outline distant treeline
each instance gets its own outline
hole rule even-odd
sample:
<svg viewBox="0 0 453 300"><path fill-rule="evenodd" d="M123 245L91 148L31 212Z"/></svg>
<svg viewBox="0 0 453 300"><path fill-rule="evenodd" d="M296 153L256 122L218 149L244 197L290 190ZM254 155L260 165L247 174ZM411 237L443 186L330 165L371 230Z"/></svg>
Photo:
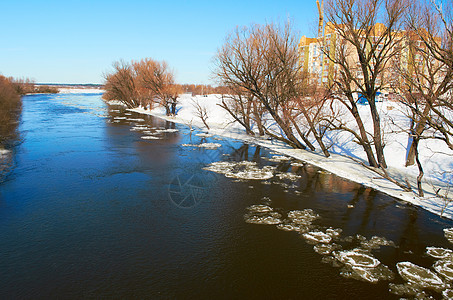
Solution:
<svg viewBox="0 0 453 300"><path fill-rule="evenodd" d="M228 89L226 87L222 86L212 87L211 85L191 84L184 84L180 86L182 86L182 90L186 93L192 93L192 95L198 95L219 94L226 94L228 93Z"/></svg>
<svg viewBox="0 0 453 300"><path fill-rule="evenodd" d="M58 87L54 86L46 85L39 85L34 82L34 81L27 78L21 78L17 79L13 78L9 78L9 79L16 91L19 95L31 94L42 93L58 93L59 91Z"/></svg>

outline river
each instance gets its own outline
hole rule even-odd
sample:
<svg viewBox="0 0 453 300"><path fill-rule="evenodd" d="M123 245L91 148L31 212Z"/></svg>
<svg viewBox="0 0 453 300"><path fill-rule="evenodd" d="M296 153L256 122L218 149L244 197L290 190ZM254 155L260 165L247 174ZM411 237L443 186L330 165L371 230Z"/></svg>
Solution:
<svg viewBox="0 0 453 300"><path fill-rule="evenodd" d="M0 185L0 298L100 298L205 299L228 298L271 299L379 299L400 297L389 292L389 283L400 284L405 282L398 274L396 263L408 261L429 269L437 260L426 253L426 246L450 248L442 230L453 226L452 222L363 186L342 179L315 167L282 157L258 146L204 134L202 129L191 131L185 126L126 111L120 107L106 105L98 94L25 95L19 132L22 140L12 151L14 167ZM375 284L358 277L341 259L340 254L359 247L367 259L376 258L385 269ZM254 170L266 170L274 175L260 180L246 180L238 177ZM229 162L228 170L208 171L219 161ZM330 247L320 247L317 238L329 238ZM439 299L441 290L428 289L424 292ZM284 227L261 223L284 223Z"/></svg>

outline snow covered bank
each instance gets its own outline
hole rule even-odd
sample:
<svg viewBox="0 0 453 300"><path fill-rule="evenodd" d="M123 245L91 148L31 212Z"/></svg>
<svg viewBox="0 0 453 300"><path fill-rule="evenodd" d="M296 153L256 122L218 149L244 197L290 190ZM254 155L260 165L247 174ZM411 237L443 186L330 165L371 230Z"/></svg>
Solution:
<svg viewBox="0 0 453 300"><path fill-rule="evenodd" d="M332 156L327 158L320 152L314 152L291 148L280 142L264 138L247 135L240 125L232 122L231 116L224 110L217 105L220 101L220 96L212 95L207 97L199 96L192 97L185 95L179 99L178 114L174 117L165 116L165 110L159 107L150 111L143 108L130 109L135 112L152 115L174 122L203 128L203 124L197 116L197 111L193 103L198 102L201 106L206 108L209 117L207 121L210 128L209 132L216 135L241 140L268 148L274 151L312 164L344 178L378 190L396 198L409 202L435 213L453 219L453 208L443 200L435 197L435 190L439 188L445 192L452 183L451 172L453 168L453 152L437 140L429 140L423 141L420 157L425 170L425 178L424 183L425 197L421 198L411 192L406 192L391 182L381 177L376 173L361 165L360 161L365 162L365 155L360 146L353 142L351 136L345 133L329 132L325 138L333 144L331 149ZM388 171L392 178L402 183L409 182L414 188L416 184L417 166L404 167L407 141L407 134L401 132L398 128L404 127L408 120L404 117L403 108L392 102L381 102L380 107L384 124L386 145L385 150L387 162L389 166ZM362 106L363 113L365 117L368 110L366 106ZM368 119L371 123L371 118L363 118Z"/></svg>
<svg viewBox="0 0 453 300"><path fill-rule="evenodd" d="M102 89L96 88L79 88L69 87L65 87L63 88L59 88L59 93L62 94L86 94L84 93L91 94L95 94L102 93L106 92Z"/></svg>

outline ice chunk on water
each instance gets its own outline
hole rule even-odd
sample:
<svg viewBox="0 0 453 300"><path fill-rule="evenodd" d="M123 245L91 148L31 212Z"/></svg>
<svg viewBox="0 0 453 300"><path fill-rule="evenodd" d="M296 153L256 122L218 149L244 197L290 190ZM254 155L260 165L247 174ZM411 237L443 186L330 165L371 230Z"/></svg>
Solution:
<svg viewBox="0 0 453 300"><path fill-rule="evenodd" d="M113 118L116 120L124 120L128 118L124 117L117 116Z"/></svg>
<svg viewBox="0 0 453 300"><path fill-rule="evenodd" d="M281 230L288 231L293 231L297 232L302 233L308 232L310 229L310 227L302 224L299 224L291 222L284 223L277 225L277 228Z"/></svg>
<svg viewBox="0 0 453 300"><path fill-rule="evenodd" d="M361 244L363 248L368 249L378 249L382 246L391 246L395 247L395 246L394 242L383 237L374 236L369 240L365 240L367 239L361 236L357 238L360 240L361 240Z"/></svg>
<svg viewBox="0 0 453 300"><path fill-rule="evenodd" d="M194 135L204 138L208 138L213 136L213 134L205 133L199 133Z"/></svg>
<svg viewBox="0 0 453 300"><path fill-rule="evenodd" d="M278 162L287 161L291 159L290 157L279 155L275 155L270 158L268 158L269 161L274 162Z"/></svg>
<svg viewBox="0 0 453 300"><path fill-rule="evenodd" d="M423 299L425 298L422 296L427 296L426 295L423 291L420 286L415 285L410 283L400 284L389 283L389 291L394 294L401 296L411 296L417 299Z"/></svg>
<svg viewBox="0 0 453 300"><path fill-rule="evenodd" d="M444 234L444 236L447 238L449 242L453 243L453 228L445 228L444 230L443 228Z"/></svg>
<svg viewBox="0 0 453 300"><path fill-rule="evenodd" d="M146 120L139 118L128 118L125 120L129 121L134 122L143 122Z"/></svg>
<svg viewBox="0 0 453 300"><path fill-rule="evenodd" d="M172 129L170 128L168 129L157 129L156 132L161 133L170 133L177 132L180 130L176 129Z"/></svg>
<svg viewBox="0 0 453 300"><path fill-rule="evenodd" d="M272 212L273 210L274 209L269 206L260 204L256 204L258 205L254 205L247 207L247 211L248 210L251 212L260 212L258 213Z"/></svg>
<svg viewBox="0 0 453 300"><path fill-rule="evenodd" d="M453 261L449 259L444 259L446 260L440 260L435 263L433 267L437 273L438 272L440 274L449 281L453 281Z"/></svg>
<svg viewBox="0 0 453 300"><path fill-rule="evenodd" d="M286 179L291 181L295 181L301 178L301 176L293 173L280 173L276 175L279 179L283 180Z"/></svg>
<svg viewBox="0 0 453 300"><path fill-rule="evenodd" d="M281 214L280 214L276 212L270 212L268 213L263 213L247 214L244 216L246 223L257 224L275 225L282 222L281 218Z"/></svg>
<svg viewBox="0 0 453 300"><path fill-rule="evenodd" d="M225 174L225 176L231 178L235 178L249 180L264 180L269 179L273 177L273 173L271 172L260 169L250 169L248 170L236 172L229 172Z"/></svg>
<svg viewBox="0 0 453 300"><path fill-rule="evenodd" d="M315 213L312 209L305 209L303 210L295 210L288 212L288 218L293 222L298 224L311 225L312 222L318 218L319 218L319 215Z"/></svg>
<svg viewBox="0 0 453 300"><path fill-rule="evenodd" d="M440 277L433 272L428 269L421 267L410 262L401 262L397 264L397 268L400 275L403 279L412 283L420 286L424 288L431 288L437 290L441 290L445 288L445 284Z"/></svg>
<svg viewBox="0 0 453 300"><path fill-rule="evenodd" d="M377 267L380 263L380 261L368 254L363 253L363 250L359 249L353 249L355 250L343 251L342 251L334 253L335 257L341 262L350 266L355 267L373 268Z"/></svg>
<svg viewBox="0 0 453 300"><path fill-rule="evenodd" d="M217 143L203 143L197 146L199 147L209 149L216 149L222 146L221 144Z"/></svg>
<svg viewBox="0 0 453 300"><path fill-rule="evenodd" d="M314 251L322 255L327 255L331 253L332 253L332 251L340 249L342 247L339 245L334 243L328 244L319 243L313 246L314 250Z"/></svg>
<svg viewBox="0 0 453 300"><path fill-rule="evenodd" d="M208 166L202 169L206 170L211 171L223 174L227 177L232 178L248 180L264 180L272 178L273 176L272 168L266 167L261 168L263 169L258 168L255 162L244 161L240 162L215 162L208 165Z"/></svg>
<svg viewBox="0 0 453 300"><path fill-rule="evenodd" d="M442 294L445 300L446 299L453 299L453 290L451 289L447 289L443 291Z"/></svg>
<svg viewBox="0 0 453 300"><path fill-rule="evenodd" d="M386 266L381 264L376 267L372 268L356 266L345 265L340 273L344 277L368 282L372 283L376 283L381 280L393 280L394 276L393 272Z"/></svg>
<svg viewBox="0 0 453 300"><path fill-rule="evenodd" d="M453 251L449 249L442 248L436 247L429 247L425 248L427 249L426 253L430 256L435 258L442 259L450 257L453 257Z"/></svg>
<svg viewBox="0 0 453 300"><path fill-rule="evenodd" d="M146 136L142 136L141 139L152 140L157 140L161 138L154 136L148 135Z"/></svg>
<svg viewBox="0 0 453 300"><path fill-rule="evenodd" d="M281 219L282 215L277 212L275 212L273 208L269 206L260 204L255 204L257 205L252 205L246 208L249 211L244 216L246 222L254 224L270 224L274 225L279 224L283 221Z"/></svg>
<svg viewBox="0 0 453 300"><path fill-rule="evenodd" d="M331 236L321 231L317 230L306 233L304 233L303 236L306 240L317 243L322 243L326 244L331 242L332 238Z"/></svg>

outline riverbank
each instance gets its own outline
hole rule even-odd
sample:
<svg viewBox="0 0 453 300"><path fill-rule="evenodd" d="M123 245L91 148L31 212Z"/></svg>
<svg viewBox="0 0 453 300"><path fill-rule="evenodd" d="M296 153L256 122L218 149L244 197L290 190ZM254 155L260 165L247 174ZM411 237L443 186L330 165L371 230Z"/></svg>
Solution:
<svg viewBox="0 0 453 300"><path fill-rule="evenodd" d="M298 159L324 169L341 177L375 189L396 198L421 207L431 212L446 218L453 219L453 206L448 202L436 196L435 190L448 191L450 183L448 176L439 176L441 170L451 170L453 165L453 156L440 146L434 149L441 149L440 154L425 152L422 158L425 169L424 189L425 197L420 197L413 192L407 192L388 180L381 177L377 173L362 165L365 160L360 155L360 150L358 146L354 150L346 147L347 140L340 140L344 145L340 147L332 147L331 157L327 158L320 152L315 152L292 148L280 142L260 137L247 135L237 124L232 123L231 117L217 105L220 100L218 96L211 95L207 97L197 96L193 97L187 96L180 98L179 109L177 116L166 116L163 108L159 107L150 111L143 108L129 109L138 113L152 115L173 122L203 128L204 126L200 119L196 117L196 110L193 104L195 100L206 108L209 116L208 123L210 128L209 133L229 138L240 140L265 147L281 154ZM415 188L417 171L415 166L407 168L401 166L404 156L404 142L401 134L386 135L388 140L386 150L389 167L387 171L392 178L402 183L408 182ZM397 109L393 109L395 105L391 103L392 109L386 108L392 112L392 118L397 119ZM351 147L353 143L349 141L347 147Z"/></svg>

